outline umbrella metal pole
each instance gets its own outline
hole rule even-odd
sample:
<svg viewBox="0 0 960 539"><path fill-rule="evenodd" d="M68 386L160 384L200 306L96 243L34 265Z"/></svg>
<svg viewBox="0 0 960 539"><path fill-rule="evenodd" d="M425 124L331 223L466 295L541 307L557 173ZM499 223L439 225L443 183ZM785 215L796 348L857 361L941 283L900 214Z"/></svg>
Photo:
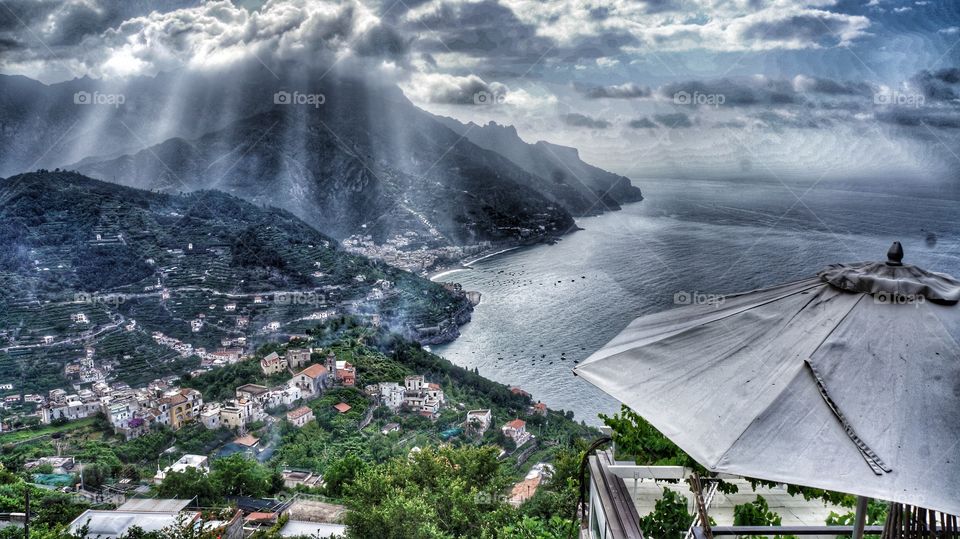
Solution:
<svg viewBox="0 0 960 539"><path fill-rule="evenodd" d="M863 539L866 520L867 507L869 498L862 496L857 496L855 519L852 539Z"/></svg>

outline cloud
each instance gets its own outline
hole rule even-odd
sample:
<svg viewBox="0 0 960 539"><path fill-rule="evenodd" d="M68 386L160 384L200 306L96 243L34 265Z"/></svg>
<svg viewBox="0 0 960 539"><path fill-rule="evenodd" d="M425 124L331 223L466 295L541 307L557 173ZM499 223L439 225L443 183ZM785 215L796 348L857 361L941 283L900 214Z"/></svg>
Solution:
<svg viewBox="0 0 960 539"><path fill-rule="evenodd" d="M865 82L840 82L830 79L813 77L804 75L798 75L792 80L794 90L799 93L813 93L840 96L871 96L874 92L874 87Z"/></svg>
<svg viewBox="0 0 960 539"><path fill-rule="evenodd" d="M776 48L793 49L814 48L849 45L853 41L866 35L866 30L870 25L869 19L863 16L857 16L812 9L786 9L782 11L768 11L745 17L731 25L729 30L735 36L734 40L747 49L761 49Z"/></svg>
<svg viewBox="0 0 960 539"><path fill-rule="evenodd" d="M433 73L413 76L410 81L404 84L404 90L412 98L417 101L444 104L491 104L504 99L509 89L504 85L497 82L488 83L476 75L460 76Z"/></svg>
<svg viewBox="0 0 960 539"><path fill-rule="evenodd" d="M960 110L935 110L916 108L900 108L876 114L876 119L879 121L904 127L921 128L920 134L924 135L924 131L930 128L953 129L960 129Z"/></svg>
<svg viewBox="0 0 960 539"><path fill-rule="evenodd" d="M381 21L373 12L360 2L321 3L304 0L271 0L254 12L225 0L216 0L165 11L159 10L126 18L125 13L104 6L147 4L139 2L100 2L73 0L68 9L44 16L42 24L61 31L48 30L43 36L58 36L59 47L31 47L12 57L7 54L0 62L0 68L13 72L32 62L56 60L72 69L75 75L86 74L97 77L118 77L153 74L183 68L205 69L242 61L257 61L275 67L291 60L310 66L328 66L346 59L372 59L374 64L381 59L403 64L409 51L409 40ZM31 35L29 27L20 33Z"/></svg>
<svg viewBox="0 0 960 539"><path fill-rule="evenodd" d="M607 98L620 99L643 98L650 97L652 93L651 87L638 85L634 83L624 83L624 84L605 86L579 87L578 89L587 99L600 99Z"/></svg>
<svg viewBox="0 0 960 539"><path fill-rule="evenodd" d="M637 119L631 120L628 124L629 127L634 129L655 128L658 126L647 117Z"/></svg>
<svg viewBox="0 0 960 539"><path fill-rule="evenodd" d="M611 124L607 120L593 118L579 113L569 113L562 116L563 121L567 125L575 127L585 127L593 129L605 129L609 128Z"/></svg>
<svg viewBox="0 0 960 539"><path fill-rule="evenodd" d="M662 126L670 128L688 128L694 126L687 114L680 112L673 113L655 114L653 119Z"/></svg>
<svg viewBox="0 0 960 539"><path fill-rule="evenodd" d="M911 78L910 83L917 88L924 97L932 101L938 101L951 102L960 101L960 68L952 67L931 72L926 70L920 72Z"/></svg>
<svg viewBox="0 0 960 539"><path fill-rule="evenodd" d="M715 102L721 99L724 105L744 106L753 105L789 104L801 102L802 98L796 91L792 82L780 79L773 79L761 76L735 80L728 78L707 81L699 80L683 81L668 83L660 87L657 92L660 97L676 101L675 96L684 95L691 97L686 103L680 100L677 104L687 104L694 106L710 101ZM705 96L701 100L696 96Z"/></svg>

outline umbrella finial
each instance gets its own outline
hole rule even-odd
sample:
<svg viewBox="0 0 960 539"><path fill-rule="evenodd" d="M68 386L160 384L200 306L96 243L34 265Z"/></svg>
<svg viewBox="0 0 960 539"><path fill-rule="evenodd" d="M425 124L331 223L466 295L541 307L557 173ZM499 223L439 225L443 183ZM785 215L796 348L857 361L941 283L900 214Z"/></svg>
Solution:
<svg viewBox="0 0 960 539"><path fill-rule="evenodd" d="M894 241L887 254L888 259L886 264L892 266L901 266L904 254L903 249L899 241Z"/></svg>

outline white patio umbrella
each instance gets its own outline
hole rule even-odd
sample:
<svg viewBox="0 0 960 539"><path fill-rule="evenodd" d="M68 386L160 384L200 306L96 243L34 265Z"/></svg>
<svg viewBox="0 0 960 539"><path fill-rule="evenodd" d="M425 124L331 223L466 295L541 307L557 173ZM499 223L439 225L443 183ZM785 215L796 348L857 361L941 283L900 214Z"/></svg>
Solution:
<svg viewBox="0 0 960 539"><path fill-rule="evenodd" d="M832 490L907 504L960 515L960 344L960 280L901 263L903 249L895 242L887 262L830 266L814 278L729 297L704 305L691 305L639 318L603 348L574 368L576 374L628 405L709 470Z"/></svg>

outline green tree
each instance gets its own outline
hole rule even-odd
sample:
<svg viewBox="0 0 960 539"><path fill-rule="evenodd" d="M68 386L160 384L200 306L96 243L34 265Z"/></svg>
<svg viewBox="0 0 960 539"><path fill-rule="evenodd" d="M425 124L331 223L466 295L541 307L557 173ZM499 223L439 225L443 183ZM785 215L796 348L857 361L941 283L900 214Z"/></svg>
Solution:
<svg viewBox="0 0 960 539"><path fill-rule="evenodd" d="M279 473L239 453L213 461L212 468L210 475L213 483L219 488L223 495L236 495L260 497L272 494L278 490L273 476Z"/></svg>
<svg viewBox="0 0 960 539"><path fill-rule="evenodd" d="M98 489L104 485L111 476L111 467L104 463L96 462L83 465L82 472L83 485L87 489Z"/></svg>
<svg viewBox="0 0 960 539"><path fill-rule="evenodd" d="M219 487L205 471L193 467L189 467L180 472L169 472L157 489L159 496L168 498L191 499L195 497L198 505L207 506L214 505L219 502L222 496Z"/></svg>
<svg viewBox="0 0 960 539"><path fill-rule="evenodd" d="M557 516L552 517L548 520L524 516L519 523L508 525L498 537L505 539L568 539L575 536L578 528L575 521L567 520Z"/></svg>
<svg viewBox="0 0 960 539"><path fill-rule="evenodd" d="M353 481L356 476L363 471L366 465L360 458L353 454L350 454L340 459L335 461L326 468L323 475L325 485L324 490L326 495L336 498L339 498L343 493L343 489L345 485Z"/></svg>
<svg viewBox="0 0 960 539"><path fill-rule="evenodd" d="M654 511L640 519L640 526L645 535L655 539L674 539L683 537L694 518L687 510L687 501L684 496L664 487L663 495L655 504Z"/></svg>
<svg viewBox="0 0 960 539"><path fill-rule="evenodd" d="M426 449L408 458L396 458L385 463L367 468L345 487L345 503L349 510L346 520L350 537L389 539L427 539L454 537L475 537L494 536L514 520L516 512L502 501L500 495L512 481L500 470L495 447L443 447Z"/></svg>

